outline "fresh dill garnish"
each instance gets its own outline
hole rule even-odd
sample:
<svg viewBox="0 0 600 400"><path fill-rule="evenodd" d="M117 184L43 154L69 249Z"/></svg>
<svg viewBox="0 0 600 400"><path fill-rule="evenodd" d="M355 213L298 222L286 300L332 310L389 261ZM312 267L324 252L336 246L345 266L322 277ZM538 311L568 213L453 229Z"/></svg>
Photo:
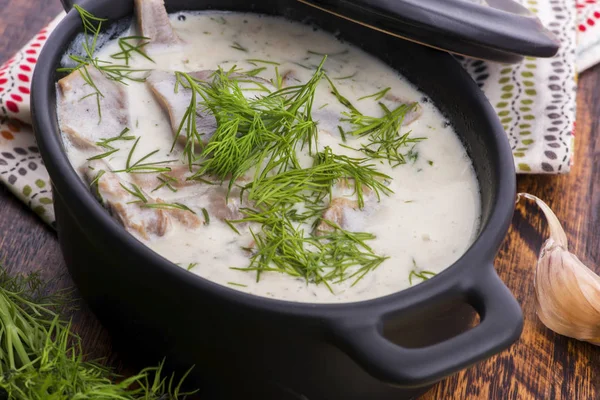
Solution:
<svg viewBox="0 0 600 400"><path fill-rule="evenodd" d="M346 134L343 128L339 125L338 124L337 128L343 143L346 143L347 139L346 138Z"/></svg>
<svg viewBox="0 0 600 400"><path fill-rule="evenodd" d="M354 72L353 74L345 76L333 78L333 79L338 80L343 80L350 79L354 78L357 74L359 72Z"/></svg>
<svg viewBox="0 0 600 400"><path fill-rule="evenodd" d="M130 129L126 127L116 136L110 138L102 139L95 144L98 146L107 149L113 149L113 147L109 144L116 141L124 141L135 140L136 138L135 136L127 135L127 134L130 130Z"/></svg>
<svg viewBox="0 0 600 400"><path fill-rule="evenodd" d="M99 160L107 157L115 153L121 149L112 149L108 151L91 157L87 159L88 161Z"/></svg>
<svg viewBox="0 0 600 400"><path fill-rule="evenodd" d="M376 93L358 98L359 101L365 99L372 98L376 101L377 101L383 98L391 89L392 88L388 87Z"/></svg>
<svg viewBox="0 0 600 400"><path fill-rule="evenodd" d="M196 214L194 211L187 206L183 204L176 202L172 203L146 203L142 206L146 208L159 209L171 209L187 211Z"/></svg>
<svg viewBox="0 0 600 400"><path fill-rule="evenodd" d="M274 84L278 90L282 89L283 87L283 77L280 75L279 70L279 69L276 65L275 70L275 75L276 75Z"/></svg>
<svg viewBox="0 0 600 400"><path fill-rule="evenodd" d="M308 51L307 49L307 53L312 55L333 57L340 55L344 55L349 53L349 52L348 48L338 52L320 52L314 51L309 49Z"/></svg>
<svg viewBox="0 0 600 400"><path fill-rule="evenodd" d="M112 62L98 59L94 54L96 49L98 37L102 29L102 24L106 19L96 17L79 6L74 4L74 7L80 16L84 30L83 35L84 39L82 45L85 55L81 56L73 54L69 55L70 60L77 64L73 67L65 67L56 69L59 72L71 73L75 71L79 71L84 81L94 91L82 98L92 97L96 97L99 119L99 124L102 118L100 100L103 95L93 80L88 68L95 68L107 78L111 80L125 84L127 80L139 82L145 81L145 78L136 75L139 73L146 72L146 70L136 69L131 69L128 64L124 65L113 64Z"/></svg>
<svg viewBox="0 0 600 400"><path fill-rule="evenodd" d="M100 179L106 172L105 170L99 170L96 174L93 180L89 183L90 188L94 188L96 193L95 193L97 198L101 200L102 198L100 192L98 183Z"/></svg>
<svg viewBox="0 0 600 400"><path fill-rule="evenodd" d="M417 152L413 146L408 152L406 155L406 158L414 164L418 160L419 156L418 150Z"/></svg>
<svg viewBox="0 0 600 400"><path fill-rule="evenodd" d="M177 192L177 190L173 185L173 183L178 183L177 179L167 174L162 173L157 176L157 180L161 182L159 185L152 190L152 192L156 191L164 187L167 187L170 191L175 192Z"/></svg>
<svg viewBox="0 0 600 400"><path fill-rule="evenodd" d="M259 59L247 59L246 61L250 63L255 65L258 63L268 64L273 65L279 66L280 64L280 63L272 61Z"/></svg>
<svg viewBox="0 0 600 400"><path fill-rule="evenodd" d="M267 69L266 67L261 67L246 71L243 73L248 76L254 77L263 71Z"/></svg>
<svg viewBox="0 0 600 400"><path fill-rule="evenodd" d="M275 272L284 273L305 279L307 283L324 284L329 290L333 292L331 285L350 279L353 286L367 273L377 268L387 257L377 256L366 242L375 238L371 233L351 232L344 230L332 223L330 224L334 230L322 236L306 235L302 224L294 223L286 211L273 211L261 213L247 210L247 216L244 220L262 223L261 231L257 233L250 230L256 247L252 252L250 265L245 268L233 268L242 271L254 271L258 282L263 272Z"/></svg>
<svg viewBox="0 0 600 400"><path fill-rule="evenodd" d="M311 116L315 91L325 75L323 68L325 57L309 81L304 84L277 89L267 94L250 98L243 93L235 66L228 70L218 69L209 81L200 81L183 72L176 72L177 85L191 91L193 97L177 132L185 137L184 155L191 169L193 164L197 169L189 179L202 179L207 173L229 183L229 189L237 185L240 189L240 199L245 198L250 207L242 207L243 219L225 221L236 233L240 233L235 224L248 223L261 226L260 231L251 230L255 245L248 251L252 254L250 265L243 271L256 271L258 280L262 272L275 271L302 277L310 282L329 285L349 279L357 281L381 264L387 258L375 254L366 242L376 237L368 232L349 232L329 221L322 221L333 228L324 234L317 235L316 231L307 229L319 222L326 206L326 199L336 184L347 185L355 194L359 208L364 208L366 195L378 197L392 193L387 184L391 178L377 170L369 158L356 158L335 154L328 146L317 152L317 128ZM196 152L201 139L195 125L196 114L199 110L215 116L217 128L208 141ZM297 152L306 146L313 159L313 166L301 167ZM251 181L242 185L236 181L251 169L255 171ZM275 87L282 87L282 78L276 66ZM338 99L345 99L330 80L332 90ZM347 99L345 106L351 111L357 111ZM295 208L296 204L303 204L302 211Z"/></svg>
<svg viewBox="0 0 600 400"><path fill-rule="evenodd" d="M106 150L106 152L94 156L87 159L89 161L102 159L108 157L120 150L112 147L111 143L122 140L126 141L135 139L135 136L129 136L125 135L129 132L129 128L124 128L119 135L111 138L102 139L94 144Z"/></svg>
<svg viewBox="0 0 600 400"><path fill-rule="evenodd" d="M434 161L430 160L427 161L430 166L433 166L434 165Z"/></svg>
<svg viewBox="0 0 600 400"><path fill-rule="evenodd" d="M309 70L313 70L316 69L311 66L307 65L297 62L291 62L294 64L304 69Z"/></svg>
<svg viewBox="0 0 600 400"><path fill-rule="evenodd" d="M360 115L362 115L352 104L349 100L340 93L337 88L327 75L324 76L327 80L330 86L332 93L337 99L340 103L350 110L353 114Z"/></svg>
<svg viewBox="0 0 600 400"><path fill-rule="evenodd" d="M252 168L266 164L269 171L277 169L282 170L291 165L298 167L296 147L306 145L311 149L315 146L316 124L312 119L311 114L315 91L324 74L321 68L325 59L312 77L305 85L290 86L262 96L248 98L231 72L220 69L214 74L212 82L199 81L184 72L176 72L178 84L192 91L191 102L181 122L178 133L187 136L183 154L191 168L196 161L200 168L190 179L194 179L208 173L223 179L234 181ZM195 154L195 149L200 140L195 121L197 107L210 112L217 120L217 128L208 142L203 148L199 156Z"/></svg>
<svg viewBox="0 0 600 400"><path fill-rule="evenodd" d="M154 63L153 59L148 56L143 50L144 47L150 43L150 38L142 36L129 36L127 37L120 37L118 40L118 44L121 51L110 56L111 58L120 60L124 60L126 66L129 66L129 61L133 54L137 54L150 61ZM130 41L136 41L137 44L128 43Z"/></svg>
<svg viewBox="0 0 600 400"><path fill-rule="evenodd" d="M236 221L232 221L225 219L224 221L235 233L239 235L241 234L237 228L235 227L234 222L238 222Z"/></svg>
<svg viewBox="0 0 600 400"><path fill-rule="evenodd" d="M364 191L371 191L379 198L382 193L387 195L392 192L383 182L392 178L376 170L368 159L357 159L342 155L335 155L329 147L325 147L324 151L315 155L313 167L304 169L296 168L287 170L274 175L265 175L248 184L245 188L250 190L248 199L254 202L255 206L260 206L264 203L271 207L275 207L281 204L296 203L306 201L306 192L315 195L313 202L319 202L330 193L331 187L336 183L342 181L351 182L356 195L359 208L364 208Z"/></svg>
<svg viewBox="0 0 600 400"><path fill-rule="evenodd" d="M138 185L131 183L131 189L126 187L123 183L120 183L120 186L126 191L138 199L129 203L138 203L136 202L148 203L148 200Z"/></svg>
<svg viewBox="0 0 600 400"><path fill-rule="evenodd" d="M209 225L210 223L210 217L208 212L206 208L202 208L201 210L204 218L204 223L205 225Z"/></svg>
<svg viewBox="0 0 600 400"><path fill-rule="evenodd" d="M187 267L186 268L189 272L192 269L196 266L197 266L197 263L189 263Z"/></svg>
<svg viewBox="0 0 600 400"><path fill-rule="evenodd" d="M411 111L416 107L416 103L410 104L402 104L391 111L382 103L378 103L384 115L380 117L367 116L357 111L344 112L341 121L350 123L355 129L344 132L350 135L359 137L368 136L369 144L364 144L359 148L354 150L362 151L366 155L374 159L387 159L390 165L395 166L406 163L407 159L413 161L414 151L412 147L405 155L402 151L402 149L425 139L420 137L416 138L410 136L411 132L400 134L402 123L407 113Z"/></svg>
<svg viewBox="0 0 600 400"><path fill-rule="evenodd" d="M412 287L413 282L413 278L417 278L423 280L421 281L425 281L436 275L434 272L419 269L413 257L412 264L413 262L413 268L409 274L409 283Z"/></svg>
<svg viewBox="0 0 600 400"><path fill-rule="evenodd" d="M172 168L163 165L176 161L177 160L172 160L153 162L144 162L152 156L160 151L159 149L153 151L143 156L135 162L132 161L136 149L141 137L138 137L134 143L128 155L124 169L112 171L116 173L153 173L170 172Z"/></svg>
<svg viewBox="0 0 600 400"><path fill-rule="evenodd" d="M228 285L242 287L247 287L247 285L241 284L234 282L227 282Z"/></svg>
<svg viewBox="0 0 600 400"><path fill-rule="evenodd" d="M234 41L232 45L229 46L232 48L240 51L247 52L248 52L248 49L244 47L237 42Z"/></svg>

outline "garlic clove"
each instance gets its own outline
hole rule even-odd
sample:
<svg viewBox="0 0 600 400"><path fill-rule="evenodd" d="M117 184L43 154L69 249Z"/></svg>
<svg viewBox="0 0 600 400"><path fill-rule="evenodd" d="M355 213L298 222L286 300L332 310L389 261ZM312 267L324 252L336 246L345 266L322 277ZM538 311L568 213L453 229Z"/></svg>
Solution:
<svg viewBox="0 0 600 400"><path fill-rule="evenodd" d="M528 194L519 194L519 198L525 198L534 200L544 213L549 223L551 237L543 244L539 257L534 282L536 301L536 310L539 318L548 328L560 334L598 345L600 341L600 277L587 267L573 254L568 251L568 244L566 235L556 216L548 206L543 201L536 197Z"/></svg>
<svg viewBox="0 0 600 400"><path fill-rule="evenodd" d="M527 193L518 193L518 199L525 198L530 200L534 200L538 206L544 213L548 223L550 231L550 237L553 238L556 243L561 246L566 250L568 249L568 241L565 233L557 217L551 209L547 204L537 197Z"/></svg>

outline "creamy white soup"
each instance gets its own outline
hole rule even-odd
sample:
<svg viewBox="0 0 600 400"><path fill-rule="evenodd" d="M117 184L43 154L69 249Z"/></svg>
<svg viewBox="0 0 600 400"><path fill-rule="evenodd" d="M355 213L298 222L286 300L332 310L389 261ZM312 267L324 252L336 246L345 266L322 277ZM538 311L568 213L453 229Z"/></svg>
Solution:
<svg viewBox="0 0 600 400"><path fill-rule="evenodd" d="M65 77L57 83L59 119L69 159L107 211L141 242L180 267L216 283L251 294L283 300L314 303L351 302L392 294L430 278L455 262L473 242L480 218L480 194L472 164L452 127L430 101L399 74L373 56L314 27L264 15L222 12L183 12L167 15L161 0L136 0L136 21L115 39L94 41L94 30L76 41L64 59ZM83 14L92 27L98 22Z"/></svg>

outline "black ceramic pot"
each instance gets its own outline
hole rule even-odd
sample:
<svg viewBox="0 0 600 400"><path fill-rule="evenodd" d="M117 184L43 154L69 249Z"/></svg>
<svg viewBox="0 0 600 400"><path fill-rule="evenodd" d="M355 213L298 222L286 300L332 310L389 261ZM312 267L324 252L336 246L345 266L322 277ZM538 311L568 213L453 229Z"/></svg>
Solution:
<svg viewBox="0 0 600 400"><path fill-rule="evenodd" d="M479 88L455 60L447 54L372 31L291 0L167 0L168 11L212 9L245 11L281 15L294 20L311 22L364 49L394 67L432 99L455 128L473 161L481 189L482 224L476 241L456 263L432 279L410 289L378 299L347 304L316 305L279 301L254 296L212 283L170 263L127 233L98 203L71 166L64 151L57 122L55 81L60 58L82 26L77 12L70 12L53 33L41 53L34 75L32 90L33 119L38 143L53 184L58 235L67 266L83 297L116 339L137 357L154 358L168 357L171 366L184 368L194 363L203 388L216 388L216 398L333 400L338 399L399 399L412 397L443 378L503 350L518 338L523 325L520 307L494 271L492 262L509 226L515 203L515 173L509 144L496 115ZM132 0L96 0L82 2L82 6L97 16L113 21L132 16ZM480 317L480 323L470 330L474 308Z"/></svg>

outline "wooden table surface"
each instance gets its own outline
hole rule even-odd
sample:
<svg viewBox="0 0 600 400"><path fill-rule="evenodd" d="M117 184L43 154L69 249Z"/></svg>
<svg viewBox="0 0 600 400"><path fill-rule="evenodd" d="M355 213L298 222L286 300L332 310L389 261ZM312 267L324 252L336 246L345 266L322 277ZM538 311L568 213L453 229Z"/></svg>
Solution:
<svg viewBox="0 0 600 400"><path fill-rule="evenodd" d="M517 209L508 235L496 259L496 268L523 308L526 323L521 339L507 351L443 381L423 396L421 400L450 399L600 399L600 348L563 337L551 332L540 323L534 311L533 278L538 251L547 234L545 220L532 204ZM563 223L571 243L571 249L592 269L600 258L600 190L595 194L595 185L600 179L600 155L600 137L596 136L600 123L596 116L600 116L600 65L580 75L578 97L575 166L568 176L519 176L518 191L533 193L548 202ZM11 272L39 270L49 279L55 279L54 287L71 287L55 233L6 190L0 184L0 257ZM0 63L7 59L60 11L60 0L0 0ZM87 308L81 303L81 308L74 316L74 329L83 337L85 350L94 357L107 357L109 363L121 369L119 356L111 351L110 338Z"/></svg>

